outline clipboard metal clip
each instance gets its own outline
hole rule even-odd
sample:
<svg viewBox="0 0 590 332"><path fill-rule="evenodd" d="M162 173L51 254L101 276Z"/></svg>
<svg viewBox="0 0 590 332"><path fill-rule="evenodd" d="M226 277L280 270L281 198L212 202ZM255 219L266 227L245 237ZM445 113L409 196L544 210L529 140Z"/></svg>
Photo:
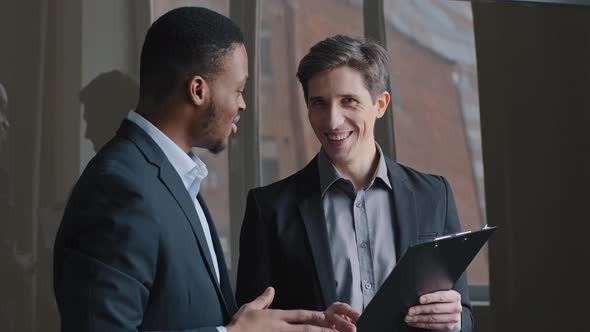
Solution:
<svg viewBox="0 0 590 332"><path fill-rule="evenodd" d="M450 234L435 238L434 241L436 241L449 238L460 236L471 233L473 231L466 231L464 232L457 233L453 234Z"/></svg>

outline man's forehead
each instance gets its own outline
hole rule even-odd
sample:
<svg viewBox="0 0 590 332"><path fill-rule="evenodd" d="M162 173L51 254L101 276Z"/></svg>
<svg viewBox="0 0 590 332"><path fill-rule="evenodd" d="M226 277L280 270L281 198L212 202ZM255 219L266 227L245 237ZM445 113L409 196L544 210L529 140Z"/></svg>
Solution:
<svg viewBox="0 0 590 332"><path fill-rule="evenodd" d="M230 73L233 75L239 76L239 79L244 81L248 79L248 61L246 49L243 45L238 45L233 48L229 53L224 56L222 67L222 71L226 73Z"/></svg>
<svg viewBox="0 0 590 332"><path fill-rule="evenodd" d="M370 94L363 81L343 81L321 80L309 83L308 86L308 94L309 98L319 97L323 98L327 98L356 96L357 97L363 95Z"/></svg>
<svg viewBox="0 0 590 332"><path fill-rule="evenodd" d="M308 85L325 85L328 83L334 86L355 85L360 83L362 85L364 82L363 74L359 71L355 69L348 66L343 66L321 72L314 75L308 80Z"/></svg>

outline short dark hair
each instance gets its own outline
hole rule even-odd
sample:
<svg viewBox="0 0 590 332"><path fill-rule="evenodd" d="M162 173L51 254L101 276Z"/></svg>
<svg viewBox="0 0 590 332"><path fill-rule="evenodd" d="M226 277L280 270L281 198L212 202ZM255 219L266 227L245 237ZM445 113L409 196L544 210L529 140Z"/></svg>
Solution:
<svg viewBox="0 0 590 332"><path fill-rule="evenodd" d="M209 9L196 7L182 7L170 11L163 15L154 22L147 32L141 53L140 66L140 98L146 98L156 102L160 101L169 96L180 81L188 79L195 75L199 75L207 79L214 80L216 75L223 67L223 57L231 52L236 46L244 43L243 35L239 27L228 18Z"/></svg>
<svg viewBox="0 0 590 332"><path fill-rule="evenodd" d="M348 66L357 70L363 75L366 87L374 101L377 95L386 90L388 77L388 57L387 52L383 47L376 43L368 40L362 40L343 35L337 35L327 38L315 44L301 60L298 67L297 76L302 86L304 95L306 102L308 97L308 81L316 75L323 72L343 66Z"/></svg>

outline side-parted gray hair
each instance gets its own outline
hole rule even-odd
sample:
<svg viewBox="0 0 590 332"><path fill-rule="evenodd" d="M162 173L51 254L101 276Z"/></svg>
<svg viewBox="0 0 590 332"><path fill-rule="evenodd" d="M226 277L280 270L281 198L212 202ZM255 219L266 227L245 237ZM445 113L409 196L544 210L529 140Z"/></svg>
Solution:
<svg viewBox="0 0 590 332"><path fill-rule="evenodd" d="M378 94L386 90L388 78L388 58L387 51L380 45L372 41L356 39L345 35L337 35L327 38L315 44L301 60L298 67L297 76L302 86L306 103L308 98L308 83L310 79L320 73L343 66L348 66L357 70L363 75L366 87L370 94L374 102Z"/></svg>

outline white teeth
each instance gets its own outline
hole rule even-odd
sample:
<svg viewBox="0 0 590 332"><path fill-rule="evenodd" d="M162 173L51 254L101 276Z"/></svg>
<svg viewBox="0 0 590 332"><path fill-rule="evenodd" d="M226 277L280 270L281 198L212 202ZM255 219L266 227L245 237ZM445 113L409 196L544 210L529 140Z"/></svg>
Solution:
<svg viewBox="0 0 590 332"><path fill-rule="evenodd" d="M346 139L350 134L351 133L346 133L342 134L335 134L329 135L331 134L326 134L329 140L338 141Z"/></svg>

